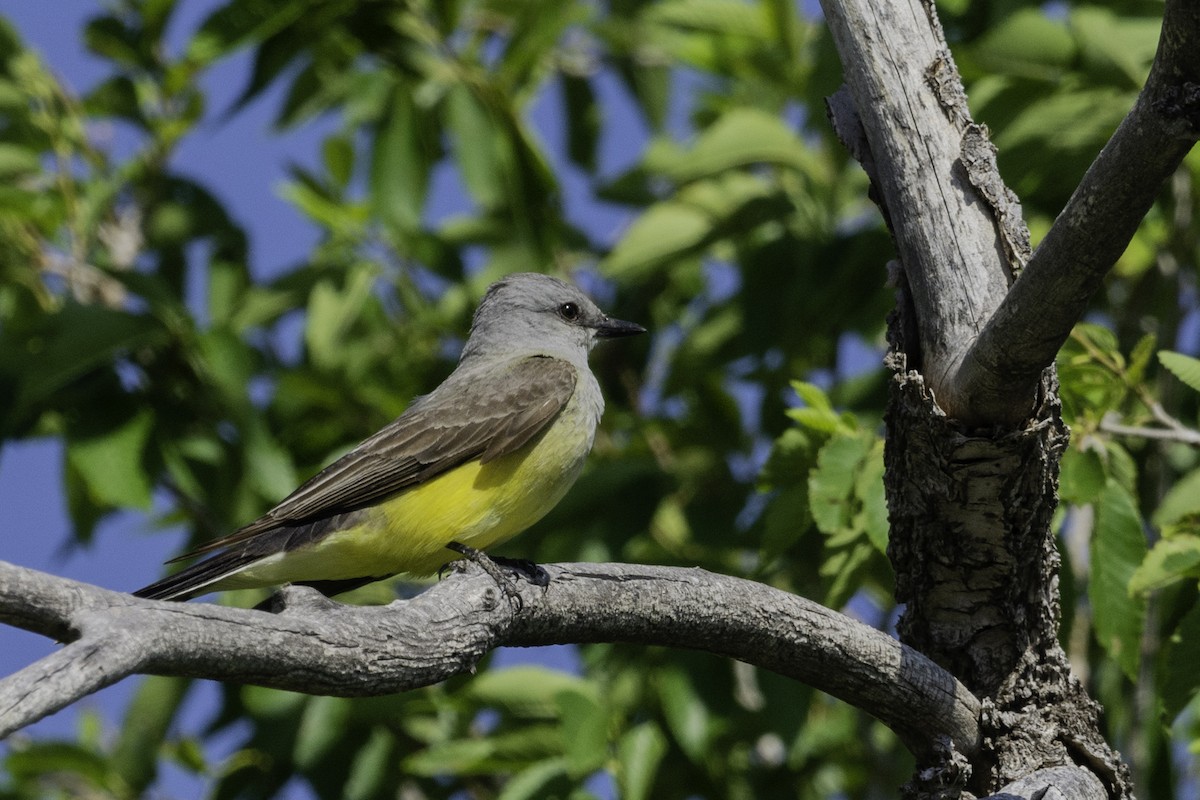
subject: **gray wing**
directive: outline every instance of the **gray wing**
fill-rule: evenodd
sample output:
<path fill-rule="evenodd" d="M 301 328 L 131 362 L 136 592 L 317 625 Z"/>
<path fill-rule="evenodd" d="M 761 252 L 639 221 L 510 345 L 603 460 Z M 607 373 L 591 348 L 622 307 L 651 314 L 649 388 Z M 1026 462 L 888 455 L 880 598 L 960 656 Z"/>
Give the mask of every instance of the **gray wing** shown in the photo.
<path fill-rule="evenodd" d="M 179 558 L 187 558 L 241 542 L 284 525 L 298 525 L 369 506 L 406 488 L 414 486 L 475 458 L 485 463 L 521 448 L 551 423 L 573 395 L 576 382 L 576 368 L 563 360 L 542 356 L 517 359 L 475 376 L 453 376 L 431 393 L 411 406 L 397 419 L 299 487 L 264 516 L 228 536 L 206 544 Z"/>

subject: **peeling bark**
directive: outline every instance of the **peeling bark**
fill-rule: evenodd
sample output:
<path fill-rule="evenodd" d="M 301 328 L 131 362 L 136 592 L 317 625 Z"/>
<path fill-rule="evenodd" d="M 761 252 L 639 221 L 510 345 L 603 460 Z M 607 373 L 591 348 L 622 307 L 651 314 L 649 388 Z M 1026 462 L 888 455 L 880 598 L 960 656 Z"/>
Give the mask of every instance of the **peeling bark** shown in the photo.
<path fill-rule="evenodd" d="M 844 66 L 847 88 L 828 100 L 828 112 L 839 137 L 868 173 L 875 198 L 897 245 L 900 266 L 890 267 L 899 305 L 889 324 L 891 386 L 888 412 L 885 480 L 890 516 L 889 555 L 896 573 L 896 599 L 907 606 L 899 626 L 901 639 L 938 662 L 984 700 L 982 749 L 970 758 L 948 746 L 924 763 L 905 791 L 912 798 L 1056 796 L 1067 785 L 1080 796 L 1132 797 L 1129 772 L 1100 733 L 1098 706 L 1088 697 L 1059 645 L 1058 553 L 1051 521 L 1057 502 L 1058 468 L 1069 437 L 1060 413 L 1053 359 L 1062 338 L 1047 348 L 1047 330 L 1064 337 L 1082 312 L 1088 296 L 1116 257 L 1149 203 L 1120 209 L 1120 223 L 1074 204 L 1054 226 L 1073 235 L 1107 225 L 1103 245 L 1082 264 L 1031 252 L 1018 198 L 1001 181 L 986 131 L 971 120 L 966 98 L 931 2 L 919 0 L 828 0 L 823 6 Z M 1164 92 L 1149 84 L 1139 105 L 1099 160 L 1096 175 L 1124 174 L 1138 164 L 1129 155 L 1145 142 L 1147 98 L 1159 98 L 1155 111 L 1191 119 L 1195 91 Z M 1152 78 L 1170 73 L 1170 85 L 1189 87 L 1199 62 L 1194 29 L 1188 36 L 1166 30 Z M 1152 197 L 1195 133 L 1189 124 L 1161 131 L 1154 169 L 1134 181 L 1137 198 Z M 1168 3 L 1168 25 L 1199 27 L 1200 13 L 1175 0 Z M 1056 286 L 1070 284 L 1063 307 Z M 1128 194 L 1125 182 L 1118 181 L 1117 198 Z M 1180 40 L 1193 42 L 1185 57 Z"/>
<path fill-rule="evenodd" d="M 900 638 L 953 673 L 984 700 L 982 751 L 966 773 L 947 753 L 936 778 L 910 797 L 943 797 L 946 770 L 962 779 L 958 788 L 987 794 L 1042 769 L 1075 764 L 1096 775 L 1110 798 L 1132 797 L 1128 770 L 1100 733 L 1099 710 L 1072 672 L 1057 638 L 1060 616 L 1058 581 L 1060 562 L 1051 521 L 1057 502 L 1058 466 L 1070 436 L 1062 420 L 1053 370 L 1044 372 L 1038 409 L 1023 431 L 968 431 L 941 411 L 918 372 L 907 370 L 898 315 L 893 316 L 889 365 L 894 372 L 887 421 L 886 486 L 891 526 L 889 553 L 897 576 L 896 600 L 907 605 L 899 626 Z"/>

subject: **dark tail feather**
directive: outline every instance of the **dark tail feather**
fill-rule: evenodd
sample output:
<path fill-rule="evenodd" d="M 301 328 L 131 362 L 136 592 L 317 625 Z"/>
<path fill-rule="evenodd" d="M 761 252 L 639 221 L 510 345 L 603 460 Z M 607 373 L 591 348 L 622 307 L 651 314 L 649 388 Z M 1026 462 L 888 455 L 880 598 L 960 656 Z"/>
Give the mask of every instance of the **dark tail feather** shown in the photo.
<path fill-rule="evenodd" d="M 247 565 L 262 558 L 262 555 L 236 551 L 227 551 L 195 564 L 163 579 L 133 592 L 135 596 L 148 599 L 171 600 L 186 600 L 196 595 L 205 593 L 209 585 Z"/>

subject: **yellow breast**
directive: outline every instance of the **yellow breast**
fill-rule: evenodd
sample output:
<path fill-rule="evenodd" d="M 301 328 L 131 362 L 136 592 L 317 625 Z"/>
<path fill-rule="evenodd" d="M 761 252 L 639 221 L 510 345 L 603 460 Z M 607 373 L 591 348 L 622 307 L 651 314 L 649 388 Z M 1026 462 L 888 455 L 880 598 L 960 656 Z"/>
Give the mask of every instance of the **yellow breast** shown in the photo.
<path fill-rule="evenodd" d="M 382 502 L 355 526 L 334 532 L 302 549 L 269 557 L 220 582 L 219 588 L 232 588 L 311 580 L 334 580 L 402 573 L 429 575 L 458 556 L 445 548 L 452 540 L 482 550 L 506 541 L 538 521 L 559 502 L 577 478 L 592 444 L 600 409 L 591 403 L 581 403 L 579 389 L 547 430 L 520 449 L 485 464 L 471 461 Z"/>

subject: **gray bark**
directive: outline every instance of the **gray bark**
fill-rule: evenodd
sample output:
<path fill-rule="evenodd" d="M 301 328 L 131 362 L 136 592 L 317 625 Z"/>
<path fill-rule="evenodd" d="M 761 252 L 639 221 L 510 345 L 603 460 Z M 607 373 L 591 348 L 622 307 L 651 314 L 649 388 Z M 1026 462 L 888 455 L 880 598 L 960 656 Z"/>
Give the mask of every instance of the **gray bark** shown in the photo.
<path fill-rule="evenodd" d="M 1167 2 L 1159 50 L 1142 94 L 1032 256 L 1018 201 L 998 176 L 986 130 L 971 120 L 962 86 L 931 4 L 916 0 L 826 0 L 823 7 L 841 56 L 851 103 L 836 103 L 831 111 L 835 128 L 870 175 L 896 242 L 916 313 L 917 335 L 911 343 L 909 367 L 920 371 L 946 415 L 971 425 L 1021 425 L 1036 406 L 1040 379 L 1164 184 L 1200 136 L 1200 5 L 1182 0 Z"/>
<path fill-rule="evenodd" d="M 1035 385 L 1041 372 L 1053 359 L 1113 265 L 1125 250 L 1139 224 L 1162 188 L 1200 136 L 1200 4 L 1183 0 L 1167 0 L 1158 51 L 1147 82 L 1136 103 L 1090 168 L 1007 296 L 959 365 L 955 393 L 973 398 L 970 404 L 979 419 L 1019 420 L 1020 406 L 1015 404 L 1026 387 Z"/>
<path fill-rule="evenodd" d="M 813 602 L 761 584 L 693 569 L 607 564 L 548 565 L 549 587 L 518 583 L 520 602 L 514 603 L 477 567 L 450 577 L 415 598 L 381 607 L 351 607 L 327 600 L 311 589 L 292 588 L 279 593 L 272 613 L 205 604 L 149 601 L 0 562 L 0 621 L 66 641 L 65 648 L 0 681 L 0 737 L 127 676 L 140 673 L 214 679 L 337 696 L 384 695 L 428 685 L 472 669 L 489 650 L 501 645 L 529 646 L 581 642 L 629 642 L 691 648 L 733 658 L 797 679 L 869 711 L 894 730 L 919 754 L 941 746 L 972 754 L 978 746 L 980 705 L 972 694 L 929 659 L 881 632 Z"/>
<path fill-rule="evenodd" d="M 826 0 L 825 14 L 842 60 L 847 88 L 828 102 L 834 129 L 871 177 L 874 196 L 893 234 L 901 267 L 893 270 L 899 303 L 890 327 L 892 387 L 887 424 L 886 482 L 891 524 L 889 554 L 897 574 L 897 600 L 907 605 L 900 637 L 947 668 L 984 700 L 984 748 L 972 759 L 948 750 L 916 774 L 908 789 L 910 796 L 943 798 L 998 791 L 1004 796 L 1093 794 L 1097 784 L 1111 797 L 1131 796 L 1129 773 L 1099 732 L 1098 708 L 1071 673 L 1058 641 L 1058 557 L 1050 521 L 1057 502 L 1058 466 L 1069 435 L 1060 417 L 1052 361 L 1102 279 L 1120 255 L 1159 189 L 1195 141 L 1200 124 L 1200 7 L 1185 0 L 1169 0 L 1159 53 L 1143 94 L 1032 258 L 1018 200 L 1002 183 L 985 129 L 972 122 L 961 83 L 931 3 L 920 0 Z M 1052 788 L 1047 771 L 1074 764 L 1057 778 L 1070 782 L 1090 773 L 1092 790 Z"/>
<path fill-rule="evenodd" d="M 1055 353 L 1160 186 L 1195 140 L 1200 114 L 1200 6 L 1186 0 L 1168 0 L 1162 44 L 1145 92 L 1032 257 L 1018 202 L 999 179 L 985 131 L 971 121 L 962 88 L 931 6 L 916 0 L 826 0 L 825 12 L 846 68 L 847 91 L 829 103 L 835 127 L 867 171 L 899 250 L 901 305 L 892 328 L 894 387 L 889 418 L 888 489 L 899 600 L 909 604 L 900 643 L 830 610 L 761 585 L 693 570 L 615 565 L 552 566 L 549 590 L 521 587 L 522 609 L 513 608 L 485 575 L 455 576 L 415 599 L 380 608 L 347 608 L 298 589 L 282 593 L 275 613 L 145 601 L 0 563 L 0 620 L 65 641 L 63 649 L 0 682 L 0 733 L 8 732 L 134 672 L 211 678 L 338 695 L 385 694 L 425 685 L 472 668 L 492 646 L 621 640 L 688 647 L 736 658 L 809 683 L 871 712 L 898 732 L 923 762 L 908 789 L 910 796 L 949 798 L 991 793 L 997 798 L 1129 796 L 1128 775 L 1098 732 L 1097 709 L 1072 675 L 1057 643 L 1057 559 L 1049 523 L 1065 432 L 1059 416 L 1051 367 Z"/>

